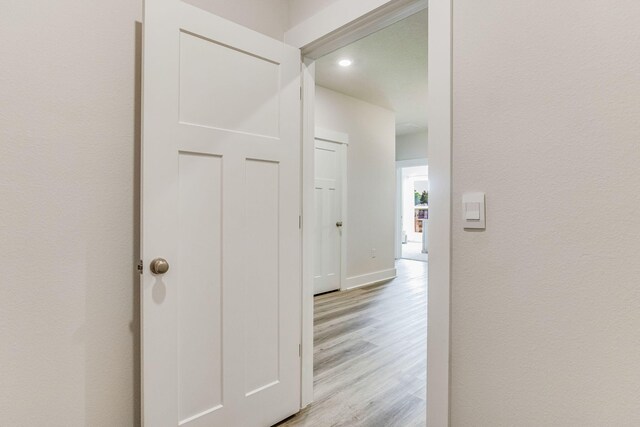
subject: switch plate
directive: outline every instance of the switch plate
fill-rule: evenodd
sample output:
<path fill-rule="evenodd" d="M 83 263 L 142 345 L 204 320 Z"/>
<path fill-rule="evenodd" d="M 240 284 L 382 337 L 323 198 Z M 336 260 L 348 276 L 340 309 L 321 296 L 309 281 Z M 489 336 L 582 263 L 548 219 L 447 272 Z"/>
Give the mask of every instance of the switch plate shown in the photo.
<path fill-rule="evenodd" d="M 465 229 L 486 229 L 485 210 L 485 194 L 480 192 L 474 192 L 472 193 L 464 193 L 462 200 L 462 208 L 463 225 Z"/>

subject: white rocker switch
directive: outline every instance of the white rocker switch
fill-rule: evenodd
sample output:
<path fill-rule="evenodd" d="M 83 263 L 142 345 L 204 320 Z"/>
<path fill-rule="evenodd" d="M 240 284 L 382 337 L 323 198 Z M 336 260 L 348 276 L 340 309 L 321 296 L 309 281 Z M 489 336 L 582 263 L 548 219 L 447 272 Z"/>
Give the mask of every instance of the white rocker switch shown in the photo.
<path fill-rule="evenodd" d="M 465 203 L 465 219 L 468 221 L 479 221 L 480 219 L 480 203 L 475 202 L 471 202 L 469 203 Z"/>
<path fill-rule="evenodd" d="M 462 200 L 463 204 L 463 223 L 465 229 L 485 229 L 485 193 L 465 193 Z"/>

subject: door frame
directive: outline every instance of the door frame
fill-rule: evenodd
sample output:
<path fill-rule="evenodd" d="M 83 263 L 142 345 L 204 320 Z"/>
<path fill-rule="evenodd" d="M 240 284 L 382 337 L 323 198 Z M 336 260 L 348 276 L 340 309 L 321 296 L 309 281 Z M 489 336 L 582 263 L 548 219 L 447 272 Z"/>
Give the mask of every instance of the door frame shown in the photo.
<path fill-rule="evenodd" d="M 314 150 L 315 148 L 315 139 L 337 144 L 339 145 L 340 169 L 341 189 L 341 220 L 344 224 L 341 228 L 340 241 L 340 248 L 341 252 L 340 261 L 340 286 L 339 290 L 345 290 L 346 278 L 347 252 L 347 238 L 349 226 L 347 214 L 348 214 L 347 205 L 348 201 L 347 192 L 348 187 L 347 178 L 347 167 L 349 137 L 348 134 L 318 127 L 315 127 Z M 313 324 L 302 324 L 302 328 L 312 328 L 305 333 L 313 335 Z"/>
<path fill-rule="evenodd" d="M 432 427 L 444 427 L 450 424 L 450 286 L 451 267 L 452 147 L 452 16 L 453 0 L 336 0 L 324 9 L 302 22 L 285 33 L 285 42 L 302 50 L 302 121 L 302 212 L 304 219 L 302 223 L 302 299 L 302 337 L 301 408 L 313 401 L 313 327 L 310 332 L 304 325 L 313 325 L 313 202 L 313 184 L 315 69 L 314 59 L 329 51 L 348 44 L 428 7 L 429 11 L 428 24 L 428 97 L 429 137 L 428 151 L 430 182 L 430 226 L 428 231 L 430 248 L 428 277 L 427 340 L 427 426 Z"/>
<path fill-rule="evenodd" d="M 402 259 L 402 226 L 403 228 L 402 219 L 403 200 L 402 187 L 402 169 L 407 167 L 420 166 L 428 166 L 428 158 L 416 158 L 418 159 L 396 160 L 396 223 L 395 246 L 395 259 Z"/>

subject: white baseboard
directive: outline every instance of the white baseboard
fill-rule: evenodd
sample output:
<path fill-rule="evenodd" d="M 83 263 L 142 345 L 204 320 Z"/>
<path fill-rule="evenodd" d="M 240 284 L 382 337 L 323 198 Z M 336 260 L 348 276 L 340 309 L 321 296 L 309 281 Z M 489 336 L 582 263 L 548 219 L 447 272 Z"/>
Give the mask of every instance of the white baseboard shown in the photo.
<path fill-rule="evenodd" d="M 362 275 L 349 277 L 345 281 L 344 286 L 342 286 L 342 290 L 347 290 L 361 287 L 392 279 L 396 277 L 397 273 L 395 268 L 383 270 Z"/>

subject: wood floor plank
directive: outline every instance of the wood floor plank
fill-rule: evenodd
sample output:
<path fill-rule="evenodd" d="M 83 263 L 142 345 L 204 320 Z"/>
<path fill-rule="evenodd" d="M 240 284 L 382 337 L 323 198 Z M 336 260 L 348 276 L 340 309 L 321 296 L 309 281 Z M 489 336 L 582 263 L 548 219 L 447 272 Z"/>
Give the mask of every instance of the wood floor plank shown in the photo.
<path fill-rule="evenodd" d="M 283 427 L 418 427 L 426 425 L 426 299 L 427 263 L 408 260 L 397 260 L 397 278 L 390 281 L 348 291 L 323 294 L 314 298 L 314 402 L 298 414 L 277 425 Z"/>

